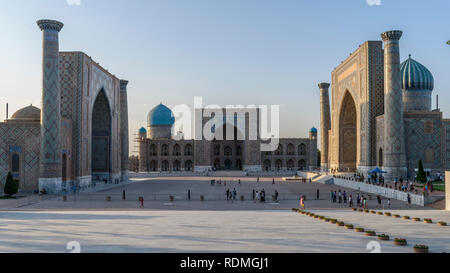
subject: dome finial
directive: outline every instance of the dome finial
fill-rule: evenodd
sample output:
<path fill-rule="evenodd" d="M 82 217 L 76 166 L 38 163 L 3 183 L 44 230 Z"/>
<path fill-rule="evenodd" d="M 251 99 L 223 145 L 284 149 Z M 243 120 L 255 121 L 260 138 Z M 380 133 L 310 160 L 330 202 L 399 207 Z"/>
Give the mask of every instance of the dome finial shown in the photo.
<path fill-rule="evenodd" d="M 409 59 L 411 59 L 411 54 L 409 54 Z"/>

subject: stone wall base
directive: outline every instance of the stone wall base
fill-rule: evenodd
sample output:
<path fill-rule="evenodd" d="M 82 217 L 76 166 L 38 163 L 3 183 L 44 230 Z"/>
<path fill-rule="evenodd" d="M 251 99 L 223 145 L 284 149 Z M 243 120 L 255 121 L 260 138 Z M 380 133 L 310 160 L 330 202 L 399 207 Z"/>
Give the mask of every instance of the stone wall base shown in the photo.
<path fill-rule="evenodd" d="M 39 178 L 39 192 L 41 192 L 45 190 L 47 193 L 48 194 L 60 194 L 62 191 L 62 178 L 60 177 L 58 178 Z"/>

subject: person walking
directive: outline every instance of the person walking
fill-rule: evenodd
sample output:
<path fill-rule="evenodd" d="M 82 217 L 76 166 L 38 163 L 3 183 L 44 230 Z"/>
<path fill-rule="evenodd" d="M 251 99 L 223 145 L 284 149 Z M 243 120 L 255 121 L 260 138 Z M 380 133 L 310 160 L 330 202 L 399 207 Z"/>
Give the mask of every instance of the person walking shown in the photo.
<path fill-rule="evenodd" d="M 338 195 L 338 203 L 341 203 L 342 199 L 342 194 L 341 190 L 339 190 Z"/>
<path fill-rule="evenodd" d="M 349 207 L 353 207 L 353 199 L 351 194 L 349 197 Z"/>
<path fill-rule="evenodd" d="M 275 183 L 275 179 L 273 177 L 272 182 L 273 186 Z"/>
<path fill-rule="evenodd" d="M 277 190 L 275 190 L 275 202 L 279 203 L 278 202 L 278 198 L 279 194 Z"/>
<path fill-rule="evenodd" d="M 409 193 L 408 192 L 407 199 L 407 203 L 408 207 L 411 207 L 411 197 Z"/>
<path fill-rule="evenodd" d="M 343 198 L 344 204 L 347 204 L 347 194 L 345 190 L 343 193 Z"/>
<path fill-rule="evenodd" d="M 316 194 L 316 200 L 319 200 L 320 198 L 320 193 L 319 189 L 317 189 Z"/>
<path fill-rule="evenodd" d="M 227 201 L 229 201 L 229 197 L 230 191 L 231 190 L 227 189 L 226 194 Z"/>
<path fill-rule="evenodd" d="M 252 196 L 252 200 L 255 200 L 255 189 L 253 189 Z"/>
<path fill-rule="evenodd" d="M 360 207 L 361 202 L 361 198 L 359 194 L 357 194 L 357 198 L 356 199 L 357 203 L 357 207 Z"/>
<path fill-rule="evenodd" d="M 234 187 L 233 194 L 232 192 L 233 195 L 232 197 L 233 199 L 234 202 L 236 200 L 237 192 L 235 188 Z"/>
<path fill-rule="evenodd" d="M 305 201 L 304 196 L 301 196 L 300 201 L 300 206 L 303 210 L 305 207 Z"/>
<path fill-rule="evenodd" d="M 330 192 L 330 201 L 333 202 L 335 201 L 333 199 L 334 195 L 334 194 L 332 190 Z"/>
<path fill-rule="evenodd" d="M 144 198 L 143 197 L 139 197 L 140 208 L 144 208 Z"/>
<path fill-rule="evenodd" d="M 380 195 L 377 195 L 377 208 L 382 208 L 382 204 L 381 197 Z"/>
<path fill-rule="evenodd" d="M 367 201 L 366 197 L 363 197 L 363 208 L 366 209 L 367 209 Z"/>
<path fill-rule="evenodd" d="M 391 201 L 388 197 L 387 202 L 387 208 L 390 209 L 391 205 Z"/>

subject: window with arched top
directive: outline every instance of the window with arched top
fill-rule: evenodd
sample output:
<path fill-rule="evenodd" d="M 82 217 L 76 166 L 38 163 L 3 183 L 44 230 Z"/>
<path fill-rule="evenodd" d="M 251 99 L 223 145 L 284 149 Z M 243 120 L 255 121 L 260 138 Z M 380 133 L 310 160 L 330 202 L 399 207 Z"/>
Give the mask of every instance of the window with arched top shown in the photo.
<path fill-rule="evenodd" d="M 307 154 L 307 151 L 306 146 L 303 142 L 302 144 L 300 144 L 298 149 L 299 149 L 298 153 L 303 156 Z"/>
<path fill-rule="evenodd" d="M 176 160 L 173 162 L 173 170 L 176 171 L 180 171 L 181 167 L 181 165 L 180 161 Z"/>
<path fill-rule="evenodd" d="M 184 167 L 185 171 L 192 171 L 193 166 L 192 161 L 189 160 L 185 162 Z"/>
<path fill-rule="evenodd" d="M 264 163 L 264 170 L 267 171 L 271 170 L 271 161 L 269 160 L 265 160 Z"/>
<path fill-rule="evenodd" d="M 150 171 L 157 171 L 158 166 L 157 161 L 153 160 L 150 162 Z"/>
<path fill-rule="evenodd" d="M 288 144 L 287 149 L 287 155 L 295 155 L 295 148 L 293 144 Z"/>
<path fill-rule="evenodd" d="M 151 144 L 149 150 L 150 156 L 157 156 L 157 148 L 155 144 Z"/>
<path fill-rule="evenodd" d="M 191 156 L 193 154 L 193 150 L 192 145 L 188 144 L 185 146 L 184 155 L 187 156 Z"/>
<path fill-rule="evenodd" d="M 165 144 L 163 145 L 162 146 L 161 152 L 162 156 L 169 156 L 169 146 Z"/>
<path fill-rule="evenodd" d="M 179 145 L 177 144 L 175 144 L 173 148 L 173 155 L 176 156 L 180 156 L 181 154 L 181 149 Z"/>
<path fill-rule="evenodd" d="M 162 162 L 162 166 L 161 164 L 162 170 L 163 171 L 169 171 L 169 162 L 165 160 L 163 161 Z"/>
<path fill-rule="evenodd" d="M 232 148 L 228 146 L 224 148 L 224 155 L 227 156 L 232 156 Z"/>
<path fill-rule="evenodd" d="M 305 170 L 306 168 L 306 161 L 302 159 L 302 161 L 301 159 L 298 163 L 298 166 L 299 170 Z"/>
<path fill-rule="evenodd" d="M 280 143 L 279 145 L 276 151 L 275 150 L 275 155 L 283 155 L 283 147 Z"/>
<path fill-rule="evenodd" d="M 216 156 L 220 156 L 220 146 L 221 145 L 217 144 L 215 145 L 214 146 L 214 155 Z"/>
<path fill-rule="evenodd" d="M 281 170 L 282 168 L 282 160 L 277 160 L 275 163 L 275 167 L 277 170 Z"/>
<path fill-rule="evenodd" d="M 287 168 L 290 170 L 293 170 L 295 168 L 295 164 L 293 160 L 291 159 L 292 160 L 288 160 L 287 164 Z"/>

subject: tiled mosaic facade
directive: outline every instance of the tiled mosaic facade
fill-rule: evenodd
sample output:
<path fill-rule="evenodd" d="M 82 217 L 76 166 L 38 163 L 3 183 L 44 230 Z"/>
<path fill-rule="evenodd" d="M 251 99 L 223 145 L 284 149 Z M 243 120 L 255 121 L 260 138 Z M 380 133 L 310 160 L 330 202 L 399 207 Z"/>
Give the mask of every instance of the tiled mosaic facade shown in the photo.
<path fill-rule="evenodd" d="M 154 132 L 142 135 L 136 140 L 139 147 L 139 172 L 169 172 L 184 171 L 200 173 L 213 170 L 241 170 L 251 172 L 286 170 L 309 170 L 316 169 L 318 161 L 317 154 L 317 131 L 310 132 L 309 138 L 280 138 L 278 150 L 271 152 L 261 151 L 261 141 L 258 135 L 257 140 L 249 140 L 248 117 L 245 117 L 245 129 L 246 140 L 242 140 L 236 136 L 245 134 L 236 128 L 240 126 L 230 126 L 235 129 L 234 140 L 216 140 L 220 138 L 208 140 L 204 137 L 200 140 L 173 140 L 170 135 L 164 138 L 154 137 L 161 135 L 167 136 L 166 132 L 167 128 L 151 126 L 153 131 L 162 129 L 162 133 Z M 202 114 L 203 109 L 197 109 L 196 115 L 201 121 L 203 129 L 212 118 Z M 214 131 L 217 137 L 220 134 L 227 135 L 225 122 Z M 224 118 L 226 110 L 222 110 Z"/>
<path fill-rule="evenodd" d="M 398 44 L 401 33 L 394 31 L 384 33 L 382 37 L 386 41 L 384 53 L 381 41 L 369 41 L 364 43 L 332 72 L 332 80 L 331 129 L 329 133 L 329 146 L 327 159 L 330 163 L 329 169 L 337 169 L 341 171 L 352 171 L 357 170 L 364 172 L 377 166 L 381 166 L 393 176 L 414 176 L 419 160 L 423 161 L 425 168 L 436 174 L 450 168 L 450 122 L 442 118 L 442 113 L 438 110 L 431 111 L 429 100 L 420 100 L 421 92 L 410 91 L 409 95 L 418 97 L 410 99 L 427 104 L 422 106 L 415 105 L 420 111 L 405 108 L 403 102 L 405 90 L 402 90 L 402 82 Z M 351 140 L 351 135 L 348 131 L 348 119 L 354 111 L 347 105 L 354 105 L 348 101 L 354 102 L 356 110 L 356 138 Z M 326 107 L 321 98 L 321 108 Z M 350 159 L 357 155 L 354 163 Z"/>
<path fill-rule="evenodd" d="M 122 176 L 123 168 L 127 166 L 121 164 L 122 158 L 128 158 L 128 133 L 120 134 L 119 130 L 127 130 L 128 126 L 127 104 L 122 102 L 126 99 L 126 92 L 120 92 L 120 80 L 103 68 L 83 52 L 58 52 L 57 47 L 58 41 L 57 30 L 52 28 L 57 22 L 45 20 L 38 25 L 44 30 L 43 87 L 43 127 L 39 123 L 39 119 L 33 123 L 25 120 L 9 120 L 0 124 L 0 183 L 4 183 L 7 172 L 11 170 L 10 158 L 14 151 L 20 151 L 21 155 L 20 181 L 21 185 L 20 191 L 32 191 L 43 190 L 42 185 L 39 189 L 39 172 L 49 178 L 51 173 L 59 182 L 55 180 L 45 190 L 50 193 L 59 193 L 65 189 L 70 190 L 73 185 L 77 186 L 82 189 L 90 187 L 92 180 L 98 179 L 119 182 L 127 176 Z M 93 160 L 93 150 L 98 148 L 95 142 L 96 137 L 106 137 L 104 136 L 94 136 L 92 129 L 99 125 L 93 117 L 93 113 L 107 118 L 108 132 L 102 132 L 108 139 L 108 146 L 102 164 L 106 164 L 100 175 L 92 176 Z M 40 165 L 47 163 L 55 167 L 43 169 Z M 97 100 L 103 100 L 99 107 L 94 106 Z M 99 122 L 104 125 L 105 120 Z M 125 142 L 127 147 L 123 149 Z"/>

